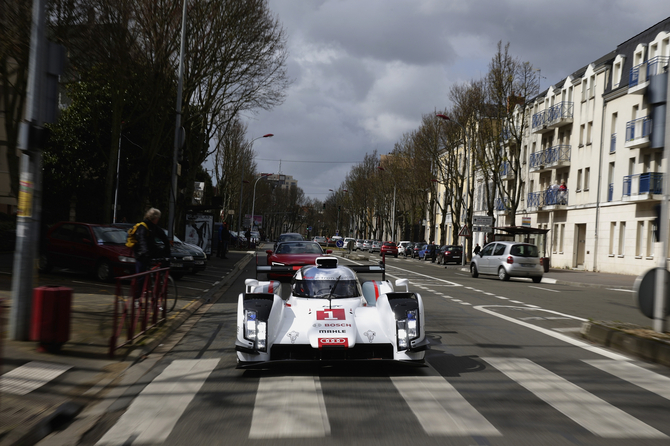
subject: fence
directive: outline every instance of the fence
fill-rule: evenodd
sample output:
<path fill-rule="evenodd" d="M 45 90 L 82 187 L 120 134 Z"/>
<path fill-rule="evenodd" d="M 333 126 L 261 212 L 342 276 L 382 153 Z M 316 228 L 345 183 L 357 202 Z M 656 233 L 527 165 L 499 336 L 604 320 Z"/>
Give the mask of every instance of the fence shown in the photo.
<path fill-rule="evenodd" d="M 150 329 L 166 320 L 167 312 L 167 295 L 169 268 L 160 268 L 137 274 L 116 278 L 116 290 L 114 298 L 114 306 L 112 330 L 112 335 L 110 339 L 109 356 L 113 357 L 116 350 L 127 345 Z M 123 343 L 118 344 L 119 339 L 126 328 L 126 339 Z M 143 279 L 141 292 L 136 292 L 139 279 Z M 123 283 L 130 281 L 128 287 L 124 289 Z M 123 292 L 128 290 L 128 296 Z M 139 331 L 135 332 L 139 325 Z"/>

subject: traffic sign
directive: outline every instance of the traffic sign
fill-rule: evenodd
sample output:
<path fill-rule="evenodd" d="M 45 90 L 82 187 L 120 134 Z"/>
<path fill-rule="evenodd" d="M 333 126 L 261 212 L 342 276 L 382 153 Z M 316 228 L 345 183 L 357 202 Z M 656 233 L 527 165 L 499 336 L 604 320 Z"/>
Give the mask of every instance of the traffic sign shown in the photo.
<path fill-rule="evenodd" d="M 473 226 L 492 226 L 493 222 L 493 217 L 489 216 L 473 216 Z"/>
<path fill-rule="evenodd" d="M 336 247 L 341 248 L 344 246 L 344 241 L 342 240 L 337 240 L 336 243 Z"/>
<path fill-rule="evenodd" d="M 465 226 L 463 226 L 458 235 L 460 236 L 467 237 L 471 237 L 471 233 L 467 225 Z"/>
<path fill-rule="evenodd" d="M 492 227 L 490 226 L 478 226 L 474 225 L 473 228 L 473 232 L 488 232 L 486 233 L 492 232 Z"/>

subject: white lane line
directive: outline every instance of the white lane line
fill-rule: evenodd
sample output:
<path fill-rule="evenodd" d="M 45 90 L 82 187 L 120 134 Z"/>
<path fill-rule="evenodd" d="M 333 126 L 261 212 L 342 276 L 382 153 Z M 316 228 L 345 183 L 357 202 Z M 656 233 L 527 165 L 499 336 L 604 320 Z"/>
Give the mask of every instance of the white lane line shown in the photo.
<path fill-rule="evenodd" d="M 589 431 L 596 435 L 607 438 L 667 438 L 665 434 L 644 423 L 612 405 L 559 376 L 525 358 L 482 358 L 513 380 Z"/>
<path fill-rule="evenodd" d="M 0 376 L 0 394 L 5 393 L 17 395 L 25 395 L 33 391 L 46 384 L 71 368 L 73 366 L 61 364 L 36 361 L 32 361 L 14 369 Z"/>
<path fill-rule="evenodd" d="M 465 302 L 460 302 L 461 305 L 472 305 L 471 303 Z"/>
<path fill-rule="evenodd" d="M 330 425 L 327 415 L 319 378 L 313 377 L 286 376 L 278 377 L 261 378 L 257 392 L 249 438 L 256 439 L 310 437 L 324 437 L 330 435 Z"/>
<path fill-rule="evenodd" d="M 458 435 L 462 436 L 471 435 L 501 435 L 499 431 L 478 412 L 453 386 L 440 376 L 410 376 L 406 377 L 391 377 L 392 382 L 411 409 L 428 435 Z"/>
<path fill-rule="evenodd" d="M 670 400 L 670 378 L 656 373 L 631 363 L 608 360 L 584 360 L 584 362 L 590 365 L 651 392 Z"/>
<path fill-rule="evenodd" d="M 495 296 L 496 298 L 504 300 L 510 300 L 506 297 L 500 296 Z"/>
<path fill-rule="evenodd" d="M 207 289 L 190 287 L 187 287 L 182 284 L 177 283 L 178 289 L 185 289 L 205 292 L 209 290 Z"/>
<path fill-rule="evenodd" d="M 523 304 L 525 303 L 520 301 L 514 300 L 510 300 L 511 303 L 519 304 Z"/>
<path fill-rule="evenodd" d="M 559 293 L 561 291 L 551 289 L 543 288 L 544 287 L 529 286 L 529 288 L 532 288 L 547 291 Z"/>
<path fill-rule="evenodd" d="M 147 444 L 162 444 L 167 438 L 187 407 L 221 359 L 202 359 L 200 360 L 175 360 L 139 394 L 118 421 L 95 445 Z"/>
<path fill-rule="evenodd" d="M 625 289 L 612 289 L 608 288 L 607 290 L 615 291 L 626 292 L 633 293 L 634 291 L 635 290 Z"/>
<path fill-rule="evenodd" d="M 527 307 L 532 308 L 542 308 L 540 307 L 535 305 L 527 304 L 523 304 Z"/>
<path fill-rule="evenodd" d="M 488 309 L 489 307 L 498 308 L 512 308 L 508 306 L 498 305 L 480 305 L 473 308 L 491 315 L 528 328 L 537 331 L 554 338 L 608 358 L 623 361 L 629 361 L 630 358 L 607 350 L 599 347 L 593 346 L 575 338 L 561 334 L 551 330 L 536 326 L 508 316 L 500 314 L 492 310 Z M 575 320 L 586 321 L 586 319 L 568 315 L 549 310 L 544 310 L 540 309 L 540 311 L 546 311 L 561 316 L 565 316 Z"/>

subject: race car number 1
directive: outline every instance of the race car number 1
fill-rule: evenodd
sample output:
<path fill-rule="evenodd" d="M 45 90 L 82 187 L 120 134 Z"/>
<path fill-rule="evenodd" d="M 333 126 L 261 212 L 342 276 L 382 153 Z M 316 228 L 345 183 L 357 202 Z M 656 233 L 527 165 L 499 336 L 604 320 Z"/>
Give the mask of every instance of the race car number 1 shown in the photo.
<path fill-rule="evenodd" d="M 337 309 L 317 310 L 317 320 L 346 320 L 345 311 L 341 308 Z"/>

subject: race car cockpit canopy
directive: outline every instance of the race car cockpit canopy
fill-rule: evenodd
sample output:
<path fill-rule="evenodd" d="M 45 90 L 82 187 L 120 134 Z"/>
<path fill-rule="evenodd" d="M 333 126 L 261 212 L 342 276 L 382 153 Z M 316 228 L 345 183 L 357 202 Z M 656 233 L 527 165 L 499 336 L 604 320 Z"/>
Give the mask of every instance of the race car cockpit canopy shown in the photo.
<path fill-rule="evenodd" d="M 295 276 L 292 286 L 292 293 L 295 297 L 314 298 L 344 298 L 359 297 L 362 295 L 356 274 L 349 268 L 332 263 L 319 262 L 323 257 L 316 260 L 319 266 L 307 266 L 301 269 Z"/>

